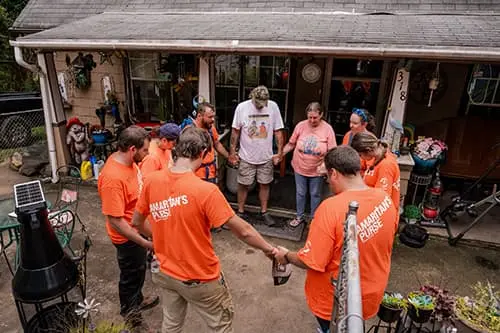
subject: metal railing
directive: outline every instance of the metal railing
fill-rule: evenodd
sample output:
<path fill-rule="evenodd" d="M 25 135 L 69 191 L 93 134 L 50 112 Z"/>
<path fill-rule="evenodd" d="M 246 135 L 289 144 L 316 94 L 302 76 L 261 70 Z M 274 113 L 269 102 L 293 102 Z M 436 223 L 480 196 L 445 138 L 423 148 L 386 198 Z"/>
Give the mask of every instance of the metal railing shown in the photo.
<path fill-rule="evenodd" d="M 47 150 L 45 125 L 43 109 L 34 109 L 30 110 L 5 113 L 0 114 L 0 162 L 10 158 L 16 152 L 23 154 L 30 150 L 29 148 L 39 144 L 40 148 L 33 150 L 45 152 Z"/>
<path fill-rule="evenodd" d="M 359 262 L 359 255 L 357 235 L 357 220 L 356 216 L 359 205 L 357 201 L 351 201 L 344 226 L 344 237 L 341 260 L 337 281 L 332 279 L 332 283 L 335 287 L 334 300 L 334 304 L 332 312 L 332 318 L 330 326 L 330 333 L 360 333 L 364 332 L 364 327 L 360 281 Z"/>

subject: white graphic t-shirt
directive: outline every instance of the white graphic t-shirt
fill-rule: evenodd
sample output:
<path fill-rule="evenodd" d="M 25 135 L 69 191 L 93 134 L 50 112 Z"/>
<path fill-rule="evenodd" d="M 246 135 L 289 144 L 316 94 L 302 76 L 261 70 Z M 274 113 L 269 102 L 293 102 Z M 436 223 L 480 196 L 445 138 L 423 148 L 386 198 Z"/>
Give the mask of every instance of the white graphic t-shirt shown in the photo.
<path fill-rule="evenodd" d="M 255 107 L 250 99 L 239 104 L 235 111 L 232 127 L 241 131 L 240 136 L 240 146 L 239 155 L 241 159 L 251 164 L 262 164 L 270 161 L 273 155 L 273 132 L 284 128 L 283 122 L 278 105 L 274 101 L 268 100 L 268 106 L 260 110 Z"/>

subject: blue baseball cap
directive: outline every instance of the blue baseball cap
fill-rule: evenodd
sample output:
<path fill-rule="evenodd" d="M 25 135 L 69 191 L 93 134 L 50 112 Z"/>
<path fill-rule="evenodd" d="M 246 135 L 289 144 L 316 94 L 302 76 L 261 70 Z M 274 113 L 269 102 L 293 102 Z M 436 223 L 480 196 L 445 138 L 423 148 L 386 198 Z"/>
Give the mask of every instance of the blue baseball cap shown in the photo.
<path fill-rule="evenodd" d="M 173 123 L 166 123 L 160 127 L 160 138 L 165 138 L 167 139 L 174 140 L 178 138 L 180 134 L 181 130 L 181 128 L 177 125 Z"/>

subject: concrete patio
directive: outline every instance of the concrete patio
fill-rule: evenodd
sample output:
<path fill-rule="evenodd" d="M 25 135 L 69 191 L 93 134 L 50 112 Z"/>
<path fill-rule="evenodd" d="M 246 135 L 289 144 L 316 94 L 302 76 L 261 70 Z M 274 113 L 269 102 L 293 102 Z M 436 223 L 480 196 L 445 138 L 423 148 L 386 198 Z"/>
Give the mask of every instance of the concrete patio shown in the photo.
<path fill-rule="evenodd" d="M 245 333 L 256 332 L 288 332 L 292 333 L 315 332 L 316 323 L 305 302 L 303 289 L 305 272 L 296 268 L 289 282 L 285 286 L 274 287 L 271 275 L 271 264 L 266 257 L 239 241 L 228 231 L 223 231 L 213 237 L 216 251 L 220 258 L 234 299 L 236 314 L 234 324 L 235 332 Z M 394 249 L 392 267 L 388 290 L 404 293 L 417 289 L 423 282 L 445 286 L 458 295 L 470 295 L 472 286 L 478 281 L 489 281 L 498 287 L 500 286 L 500 274 L 494 268 L 481 266 L 481 258 L 491 261 L 498 267 L 500 263 L 500 249 L 491 247 L 471 246 L 465 243 L 460 243 L 455 247 L 449 246 L 446 240 L 438 237 L 432 237 L 423 249 L 412 249 L 397 242 Z M 93 241 L 88 260 L 88 298 L 95 298 L 100 304 L 98 317 L 112 320 L 119 319 L 117 287 L 118 272 L 115 251 L 105 232 L 104 220 L 100 212 L 100 203 L 95 187 L 83 186 L 80 193 L 79 215 L 87 226 Z M 19 320 L 11 293 L 11 276 L 2 258 L 0 268 L 0 332 L 16 332 L 19 328 Z M 1 195 L 8 195 L 12 190 L 11 184 L 28 180 L 2 166 L 0 173 Z M 196 313 L 189 311 L 184 332 L 205 332 L 205 326 Z M 149 325 L 159 329 L 161 322 L 161 308 L 156 308 L 146 313 Z M 270 239 L 274 244 L 286 246 L 291 249 L 299 249 L 303 242 L 293 242 L 276 239 Z M 148 275 L 146 285 L 146 294 L 154 293 L 154 288 Z M 486 220 L 477 230 L 491 226 Z M 53 194 L 53 186 L 45 186 L 45 190 Z M 366 323 L 366 329 L 370 327 L 373 320 Z M 473 237 L 472 231 L 467 237 Z"/>

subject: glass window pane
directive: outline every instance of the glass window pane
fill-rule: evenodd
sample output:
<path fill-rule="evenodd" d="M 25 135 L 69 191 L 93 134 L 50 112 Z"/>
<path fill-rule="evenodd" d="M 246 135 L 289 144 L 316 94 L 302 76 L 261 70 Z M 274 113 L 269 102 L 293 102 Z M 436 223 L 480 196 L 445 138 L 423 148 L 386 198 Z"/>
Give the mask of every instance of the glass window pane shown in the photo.
<path fill-rule="evenodd" d="M 215 62 L 215 69 L 216 85 L 234 85 L 239 86 L 240 75 L 239 60 L 239 56 L 229 55 L 221 55 L 216 57 Z"/>
<path fill-rule="evenodd" d="M 238 95 L 238 87 L 233 88 L 231 87 L 216 87 L 215 91 L 216 109 L 219 124 L 225 124 L 230 126 L 233 118 L 235 108 L 238 104 L 239 100 Z"/>
<path fill-rule="evenodd" d="M 250 57 L 246 57 L 245 75 L 244 82 L 244 86 L 247 87 L 256 87 L 259 83 L 259 76 L 258 78 L 259 72 L 259 57 L 257 56 L 248 56 Z"/>

